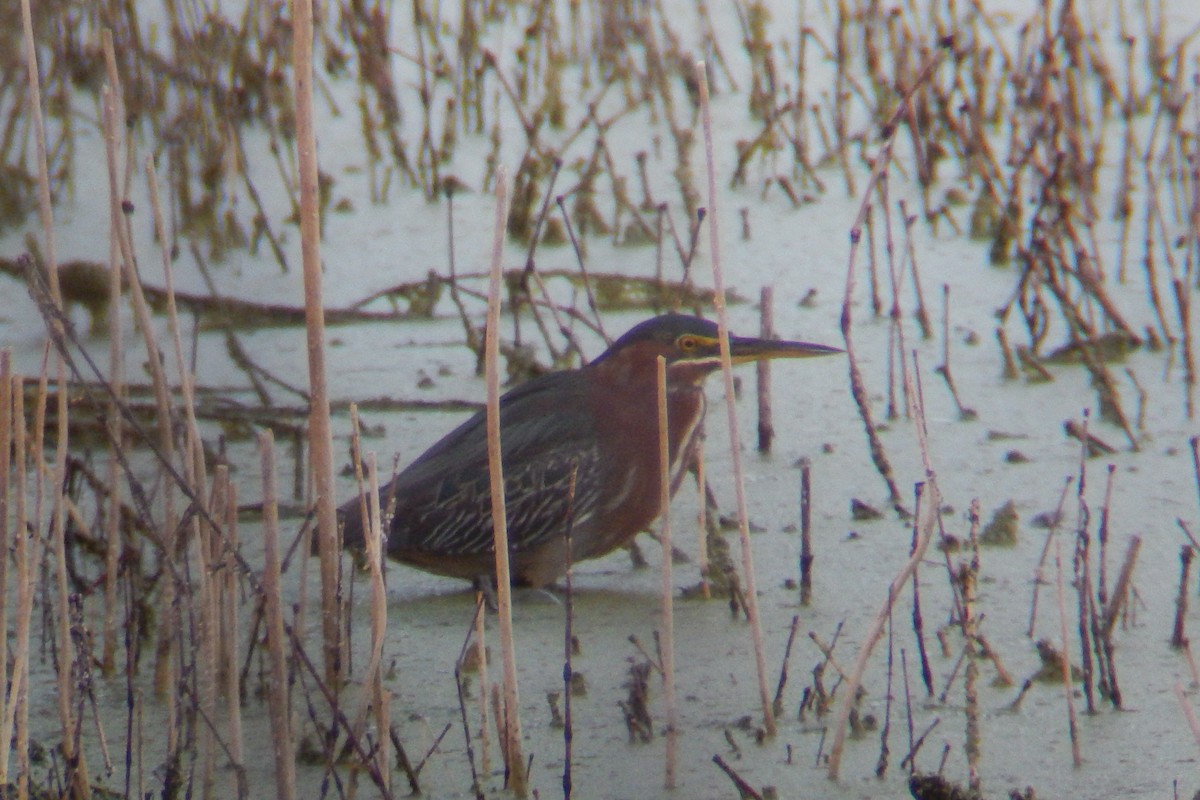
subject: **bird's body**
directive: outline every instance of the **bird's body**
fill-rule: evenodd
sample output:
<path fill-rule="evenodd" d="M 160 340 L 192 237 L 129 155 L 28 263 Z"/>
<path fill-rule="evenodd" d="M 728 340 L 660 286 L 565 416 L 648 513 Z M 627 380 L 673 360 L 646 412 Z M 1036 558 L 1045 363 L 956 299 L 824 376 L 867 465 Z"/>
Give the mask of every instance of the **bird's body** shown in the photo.
<path fill-rule="evenodd" d="M 500 400 L 500 423 L 512 577 L 521 585 L 544 586 L 564 574 L 568 565 L 568 534 L 571 562 L 602 556 L 630 541 L 661 513 L 657 401 L 657 355 L 666 356 L 671 496 L 678 488 L 694 453 L 705 410 L 702 380 L 719 365 L 715 324 L 695 317 L 668 314 L 637 325 L 588 366 L 537 377 L 507 392 Z M 386 552 L 395 559 L 438 574 L 474 580 L 494 575 L 495 563 L 484 412 L 479 412 L 430 448 L 381 491 L 381 504 L 387 509 Z M 840 351 L 818 345 L 730 338 L 735 361 L 784 356 L 816 355 Z M 358 497 L 341 508 L 346 546 L 361 546 L 365 531 Z M 573 500 L 569 490 L 573 472 L 575 480 Z"/>

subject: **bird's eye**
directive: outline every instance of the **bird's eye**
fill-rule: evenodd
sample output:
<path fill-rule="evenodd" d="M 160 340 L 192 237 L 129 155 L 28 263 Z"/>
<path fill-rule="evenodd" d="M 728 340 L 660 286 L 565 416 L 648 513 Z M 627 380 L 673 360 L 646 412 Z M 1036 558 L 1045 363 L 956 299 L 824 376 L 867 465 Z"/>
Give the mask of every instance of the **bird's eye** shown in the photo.
<path fill-rule="evenodd" d="M 679 338 L 677 342 L 680 349 L 686 352 L 689 352 L 695 349 L 698 345 L 698 341 L 695 336 L 689 335 L 684 335 Z"/>

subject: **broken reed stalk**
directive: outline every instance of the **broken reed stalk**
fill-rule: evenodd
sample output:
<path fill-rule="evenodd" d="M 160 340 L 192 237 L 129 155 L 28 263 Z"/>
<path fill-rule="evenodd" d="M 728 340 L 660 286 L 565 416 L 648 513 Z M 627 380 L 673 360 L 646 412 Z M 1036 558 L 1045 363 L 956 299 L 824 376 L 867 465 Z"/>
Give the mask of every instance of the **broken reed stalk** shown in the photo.
<path fill-rule="evenodd" d="M 1068 476 L 1065 480 L 1053 518 L 1047 532 L 1035 571 L 1029 621 L 1026 636 L 1030 639 L 1034 638 L 1040 586 L 1043 584 L 1043 571 L 1054 536 L 1062 520 L 1066 496 L 1074 480 L 1074 476 Z"/>
<path fill-rule="evenodd" d="M 490 736 L 488 726 L 488 698 L 490 682 L 488 675 L 488 661 L 485 635 L 486 631 L 486 610 L 483 592 L 476 591 L 476 610 L 474 622 L 475 630 L 475 645 L 479 668 L 478 675 L 479 684 L 478 703 L 480 718 L 479 732 L 481 757 L 480 767 L 484 774 L 490 773 Z"/>
<path fill-rule="evenodd" d="M 1176 600 L 1176 611 L 1170 643 L 1173 648 L 1180 649 L 1184 648 L 1189 644 L 1185 631 L 1185 623 L 1188 605 L 1188 593 L 1189 573 L 1194 554 L 1194 548 L 1188 544 L 1182 546 L 1180 554 L 1181 569 L 1179 589 Z"/>
<path fill-rule="evenodd" d="M 924 636 L 924 623 L 921 609 L 919 568 L 913 571 L 912 580 L 912 608 L 911 617 L 914 636 L 917 646 L 922 678 L 928 696 L 932 697 L 934 693 L 932 673 Z M 924 484 L 918 483 L 915 488 L 914 497 L 914 508 L 919 512 L 924 493 Z M 920 536 L 918 525 L 919 513 L 914 515 L 911 540 L 913 549 L 917 546 Z"/>
<path fill-rule="evenodd" d="M 1200 436 L 1193 436 L 1189 438 L 1189 444 L 1192 454 L 1193 460 L 1194 476 L 1198 492 L 1200 492 Z"/>
<path fill-rule="evenodd" d="M 763 800 L 763 795 L 755 789 L 731 767 L 727 763 L 719 754 L 714 754 L 712 760 L 727 776 L 733 783 L 739 794 L 740 800 Z"/>
<path fill-rule="evenodd" d="M 1173 686 L 1173 690 L 1183 712 L 1197 745 L 1200 746 L 1200 723 L 1190 702 L 1187 698 L 1183 687 L 1179 681 L 1176 681 Z"/>
<path fill-rule="evenodd" d="M 765 454 L 770 453 L 773 438 L 775 434 L 772 415 L 770 368 L 770 359 L 760 359 L 756 364 L 756 382 L 758 406 L 758 451 Z M 774 335 L 773 310 L 773 287 L 763 286 L 760 293 L 760 337 L 765 340 L 773 339 Z"/>
<path fill-rule="evenodd" d="M 951 353 L 950 340 L 950 284 L 943 284 L 943 307 L 942 326 L 943 348 L 943 361 L 939 369 L 955 404 L 961 420 L 972 419 L 976 416 L 974 411 L 963 406 L 952 375 L 950 357 Z"/>
<path fill-rule="evenodd" d="M 768 736 L 775 736 L 776 725 L 772 711 L 767 679 L 764 647 L 759 610 L 742 470 L 740 445 L 723 276 L 721 267 L 716 169 L 705 62 L 696 62 L 696 75 L 699 93 L 708 181 L 708 201 L 710 256 L 714 282 L 714 303 L 718 319 L 721 363 L 730 438 L 732 475 L 736 497 L 743 572 L 745 582 L 744 593 L 745 607 L 750 624 L 755 656 L 757 682 L 764 727 Z"/>
<path fill-rule="evenodd" d="M 217 742 L 216 737 L 218 677 L 221 661 L 219 637 L 220 611 L 219 533 L 206 523 L 200 524 L 197 516 L 198 537 L 196 541 L 198 556 L 197 596 L 200 605 L 196 631 L 196 647 L 193 662 L 195 673 L 195 707 L 204 723 L 199 724 L 196 734 L 199 741 L 201 796 L 211 796 L 213 792 Z M 222 517 L 226 500 L 223 494 L 224 488 L 213 482 L 212 495 L 205 500 L 209 513 L 214 519 Z"/>
<path fill-rule="evenodd" d="M 874 771 L 877 778 L 884 778 L 888 769 L 890 754 L 890 736 L 893 698 L 894 660 L 895 649 L 894 644 L 894 617 L 890 615 L 887 625 L 888 638 L 887 651 L 886 679 L 884 696 L 885 702 L 883 723 L 880 727 L 880 750 Z"/>
<path fill-rule="evenodd" d="M 889 187 L 889 172 L 885 169 L 879 176 L 873 188 L 878 192 L 879 204 L 884 222 L 884 247 L 891 290 L 892 300 L 889 315 L 889 358 L 887 370 L 888 382 L 888 420 L 895 420 L 898 415 L 895 406 L 894 381 L 895 365 L 898 361 L 901 385 L 908 381 L 906 355 L 907 349 L 900 300 L 900 288 L 902 264 L 897 264 L 896 252 L 892 222 Z M 905 396 L 905 417 L 911 416 L 911 409 Z"/>
<path fill-rule="evenodd" d="M 384 696 L 382 672 L 384 632 L 388 626 L 388 599 L 383 577 L 383 554 L 380 545 L 383 541 L 382 517 L 380 513 L 378 467 L 376 453 L 372 452 L 365 456 L 360 455 L 359 404 L 350 403 L 350 457 L 354 463 L 354 475 L 359 495 L 359 511 L 365 532 L 364 543 L 366 548 L 367 568 L 371 573 L 371 654 L 367 659 L 364 702 L 349 731 L 349 737 L 356 741 L 364 739 L 367 717 L 376 714 L 376 734 L 379 738 L 370 749 L 376 759 L 376 769 L 367 771 L 373 776 L 379 775 L 384 785 L 379 789 L 386 794 L 391 778 L 387 755 L 390 724 L 389 698 Z M 347 635 L 347 650 L 352 645 Z"/>
<path fill-rule="evenodd" d="M 13 550 L 17 587 L 16 631 L 12 649 L 13 659 L 0 729 L 0 741 L 13 742 L 14 727 L 16 731 L 15 746 L 0 753 L 0 785 L 8 785 L 8 754 L 15 751 L 17 759 L 19 796 L 28 796 L 28 785 L 30 774 L 28 720 L 28 691 L 30 671 L 30 631 L 33 621 L 33 605 L 40 574 L 43 540 L 28 527 L 27 499 L 28 479 L 27 470 L 28 458 L 23 383 L 21 376 L 13 375 L 11 383 L 13 434 L 14 535 Z M 44 403 L 44 393 L 39 393 L 39 403 Z"/>
<path fill-rule="evenodd" d="M 1108 466 L 1104 500 L 1102 505 L 1097 535 L 1099 545 L 1096 599 L 1100 609 L 1104 608 L 1107 603 L 1107 563 L 1108 559 L 1107 550 L 1110 513 L 1116 466 L 1110 462 Z M 1093 607 L 1093 618 L 1096 618 L 1096 611 Z"/>
<path fill-rule="evenodd" d="M 12 354 L 10 349 L 0 349 L 0 553 L 11 553 L 9 521 L 9 507 L 13 428 L 12 407 Z M 8 642 L 8 623 L 9 557 L 0 558 L 0 641 Z M 8 684 L 8 657 L 0 658 L 0 688 Z M 0 690 L 0 720 L 4 715 L 4 694 Z"/>
<path fill-rule="evenodd" d="M 817 633 L 813 631 L 809 631 L 808 635 L 810 639 L 818 648 L 821 652 L 825 660 L 822 669 L 827 666 L 832 667 L 837 674 L 839 679 L 843 681 L 846 679 L 846 674 L 838 661 L 833 655 L 833 651 L 842 630 L 842 623 L 839 623 L 832 640 L 826 644 Z"/>
<path fill-rule="evenodd" d="M 120 268 L 120 240 L 124 219 L 116 203 L 109 204 L 109 260 L 109 372 L 107 379 L 114 395 L 108 400 L 106 425 L 109 442 L 122 442 L 125 432 L 119 404 L 125 397 L 122 316 L 116 310 L 120 308 L 122 292 L 122 272 Z M 110 677 L 116 666 L 119 559 L 121 548 L 120 509 L 122 490 L 120 459 L 114 447 L 110 447 L 107 464 L 108 503 L 105 516 L 105 605 L 101 662 L 101 672 Z M 105 29 L 101 35 L 109 87 L 119 87 L 111 30 Z M 120 100 L 118 91 L 112 91 L 104 97 L 106 105 L 104 110 L 106 139 L 114 137 L 113 146 L 117 147 L 116 132 L 110 129 L 109 121 L 120 115 L 106 106 Z"/>
<path fill-rule="evenodd" d="M 1077 768 L 1083 765 L 1080 747 L 1077 720 L 1071 684 L 1071 670 L 1069 654 L 1069 639 L 1060 542 L 1055 542 L 1056 590 L 1060 619 L 1062 680 L 1068 715 L 1069 735 L 1071 743 L 1073 764 Z"/>
<path fill-rule="evenodd" d="M 21 661 L 28 658 L 28 633 L 22 641 L 21 633 L 23 621 L 28 624 L 27 618 L 20 613 L 26 575 L 22 564 L 26 557 L 26 456 L 23 378 L 19 375 L 9 374 L 9 358 L 5 358 L 5 386 L 3 394 L 6 402 L 5 413 L 9 426 L 4 435 L 6 449 L 2 457 L 7 463 L 8 453 L 12 454 L 12 473 L 5 478 L 4 517 L 0 525 L 7 526 L 8 512 L 7 500 L 9 488 L 13 487 L 14 510 L 12 551 L 18 591 L 18 606 L 15 649 L 13 655 L 11 679 L 0 685 L 0 735 L 3 741 L 12 741 L 14 713 L 21 688 L 25 679 L 20 668 Z M 8 785 L 8 750 L 0 754 L 0 785 Z M 7 674 L 8 657 L 0 660 Z M 5 552 L 10 545 L 6 530 Z"/>
<path fill-rule="evenodd" d="M 500 695 L 501 685 L 494 684 L 489 687 L 490 691 L 489 696 L 491 708 L 491 716 L 495 724 L 498 744 L 502 758 L 505 762 L 507 771 L 507 761 L 509 750 L 506 732 L 504 725 L 505 716 Z"/>
<path fill-rule="evenodd" d="M 900 648 L 901 672 L 904 689 L 906 726 L 909 749 L 907 756 L 901 763 L 901 769 L 905 769 L 906 763 L 910 776 L 916 770 L 911 763 L 911 759 L 915 742 L 913 711 L 910 682 L 907 664 L 906 648 Z"/>
<path fill-rule="evenodd" d="M 812 590 L 812 567 L 815 557 L 812 550 L 811 533 L 811 461 L 806 457 L 801 460 L 800 513 L 800 534 L 801 538 L 799 563 L 800 583 L 800 601 L 802 605 L 810 605 Z"/>
<path fill-rule="evenodd" d="M 383 647 L 387 631 L 387 615 L 386 588 L 384 582 L 382 544 L 383 536 L 378 473 L 375 452 L 369 452 L 366 459 L 369 481 L 368 497 L 370 526 L 366 549 L 370 572 L 371 592 L 371 652 L 368 664 L 366 683 L 368 694 L 376 716 L 376 732 L 375 755 L 379 773 L 384 784 L 378 788 L 386 794 L 390 786 L 390 742 L 388 734 L 390 727 L 390 702 L 383 686 L 382 671 Z"/>
<path fill-rule="evenodd" d="M 772 705 L 772 712 L 778 717 L 783 715 L 783 694 L 788 679 L 790 655 L 792 651 L 796 635 L 798 631 L 800 619 L 798 615 L 793 615 L 786 644 L 775 693 Z"/>
<path fill-rule="evenodd" d="M 1133 570 L 1135 566 L 1141 543 L 1141 536 L 1133 535 L 1130 539 L 1120 571 L 1112 593 L 1112 598 L 1107 608 L 1103 609 L 1103 624 L 1101 632 L 1106 641 L 1110 636 L 1120 615 L 1121 610 L 1127 599 L 1131 583 Z"/>
<path fill-rule="evenodd" d="M 1190 639 L 1184 643 L 1183 652 L 1190 671 L 1192 687 L 1200 687 L 1200 670 L 1193 655 L 1190 645 Z M 1113 702 L 1119 708 L 1119 703 Z"/>
<path fill-rule="evenodd" d="M 670 511 L 671 487 L 666 369 L 666 359 L 660 354 L 657 358 L 657 409 L 660 471 L 661 537 L 662 556 L 660 562 L 661 619 L 662 633 L 660 641 L 666 724 L 666 738 L 664 776 L 664 789 L 673 790 L 676 785 L 676 765 L 678 741 L 678 724 L 675 685 L 672 562 L 672 533 Z"/>
<path fill-rule="evenodd" d="M 76 751 L 75 688 L 75 647 L 71 637 L 71 620 L 66 543 L 66 466 L 68 450 L 68 397 L 69 389 L 64 359 L 55 358 L 58 387 L 56 401 L 56 444 L 51 486 L 54 492 L 52 523 L 52 539 L 55 585 L 57 592 L 57 678 L 58 682 L 57 697 L 62 733 L 61 747 L 67 773 L 69 792 L 72 797 L 90 797 L 90 785 L 84 755 Z"/>
<path fill-rule="evenodd" d="M 502 165 L 498 168 L 495 180 L 495 209 L 485 342 L 485 360 L 487 393 L 486 422 L 496 573 L 496 587 L 504 683 L 503 726 L 504 757 L 510 790 L 518 797 L 525 797 L 528 791 L 524 760 L 522 755 L 515 645 L 513 637 L 509 551 L 500 430 L 500 376 L 499 333 L 503 256 L 510 201 L 507 170 Z"/>
<path fill-rule="evenodd" d="M 1087 715 L 1095 714 L 1095 699 L 1096 671 L 1100 673 L 1100 686 L 1106 687 L 1105 670 L 1100 642 L 1095 642 L 1095 655 L 1100 659 L 1098 664 L 1093 659 L 1093 642 L 1089 622 L 1094 618 L 1090 571 L 1090 541 L 1086 522 L 1077 529 L 1074 551 L 1073 565 L 1074 573 L 1072 584 L 1077 592 L 1077 619 L 1081 648 L 1081 666 L 1086 704 L 1085 708 Z M 1080 497 L 1081 520 L 1088 520 L 1086 503 Z"/>
<path fill-rule="evenodd" d="M 118 614 L 120 609 L 119 586 L 119 560 L 122 542 L 121 527 L 121 503 L 124 495 L 120 459 L 115 449 L 110 446 L 106 463 L 106 482 L 108 497 L 104 521 L 105 543 L 104 610 L 102 637 L 101 672 L 106 676 L 114 675 L 118 638 Z M 109 302 L 108 328 L 109 346 L 109 370 L 107 378 L 112 387 L 114 397 L 108 398 L 106 423 L 109 442 L 124 442 L 124 424 L 119 403 L 126 398 L 122 315 L 116 310 L 121 308 L 122 286 L 122 272 L 119 266 L 120 261 L 119 238 L 123 220 L 115 215 L 115 209 L 110 205 Z"/>
<path fill-rule="evenodd" d="M 707 503 L 705 457 L 705 438 L 701 435 L 697 440 L 696 455 L 696 482 L 699 500 L 697 516 L 698 526 L 698 542 L 697 557 L 700 579 L 700 589 L 703 599 L 707 600 L 711 598 L 709 579 L 710 567 L 708 551 Z"/>
<path fill-rule="evenodd" d="M 230 480 L 229 465 L 217 465 L 214 475 L 214 487 L 220 486 L 224 504 L 225 540 L 220 562 L 220 648 L 221 666 L 217 673 L 223 677 L 222 690 L 225 698 L 228 727 L 228 748 L 232 767 L 235 772 L 239 799 L 250 796 L 245 767 L 241 712 L 241 688 L 239 670 L 239 606 L 238 577 L 240 573 L 234 554 L 238 547 L 238 509 L 236 485 Z"/>
<path fill-rule="evenodd" d="M 920 281 L 916 250 L 912 234 L 912 230 L 917 219 L 917 215 L 910 215 L 907 210 L 907 205 L 902 198 L 898 203 L 905 228 L 905 257 L 908 262 L 912 279 L 915 298 L 915 305 L 914 314 L 922 333 L 922 337 L 927 340 L 932 339 L 932 329 L 927 308 L 924 300 L 922 287 Z M 910 126 L 910 131 L 916 132 L 915 126 Z"/>
<path fill-rule="evenodd" d="M 280 555 L 273 432 L 268 428 L 258 434 L 262 473 L 263 499 L 262 503 L 263 519 L 264 563 L 262 586 L 270 680 L 267 697 L 272 729 L 271 735 L 276 775 L 276 796 L 281 800 L 293 800 L 296 796 L 295 771 L 295 750 L 292 736 L 285 645 L 285 630 L 282 607 L 280 575 Z"/>
<path fill-rule="evenodd" d="M 964 644 L 967 663 L 964 681 L 966 726 L 964 749 L 968 765 L 968 787 L 978 794 L 981 790 L 980 761 L 982 741 L 980 724 L 978 691 L 977 636 L 978 617 L 975 612 L 976 594 L 980 565 L 978 532 L 980 524 L 980 504 L 978 498 L 973 498 L 969 508 L 971 561 L 960 570 L 960 581 L 963 604 L 963 624 Z"/>
<path fill-rule="evenodd" d="M 312 0 L 297 0 L 292 5 L 293 68 L 300 225 L 305 305 L 307 355 L 310 392 L 308 426 L 310 472 L 315 496 L 322 599 L 322 627 L 325 682 L 336 691 L 340 685 L 341 661 L 341 590 L 339 578 L 339 548 L 335 501 L 331 426 L 325 365 L 325 336 L 320 238 L 320 201 L 314 120 L 312 50 L 313 46 Z"/>
<path fill-rule="evenodd" d="M 1193 419 L 1195 414 L 1195 402 L 1196 368 L 1192 342 L 1190 306 L 1190 294 L 1182 278 L 1176 277 L 1171 280 L 1182 331 L 1181 336 L 1182 342 L 1184 366 L 1185 406 L 1188 419 Z"/>
<path fill-rule="evenodd" d="M 472 638 L 476 633 L 479 617 L 483 613 L 484 595 L 478 588 L 474 593 L 475 601 L 473 618 L 455 663 L 453 672 L 467 759 L 471 777 L 471 791 L 476 800 L 485 800 L 479 781 L 479 772 L 476 765 L 466 704 L 466 688 L 463 673 L 467 663 L 467 656 L 472 645 Z M 416 778 L 417 773 L 408 765 L 406 755 L 396 739 L 398 755 L 409 782 L 413 794 L 419 793 L 420 788 Z M 478 696 L 481 702 L 486 702 L 487 686 L 482 681 Z M 489 774 L 485 768 L 484 774 Z"/>

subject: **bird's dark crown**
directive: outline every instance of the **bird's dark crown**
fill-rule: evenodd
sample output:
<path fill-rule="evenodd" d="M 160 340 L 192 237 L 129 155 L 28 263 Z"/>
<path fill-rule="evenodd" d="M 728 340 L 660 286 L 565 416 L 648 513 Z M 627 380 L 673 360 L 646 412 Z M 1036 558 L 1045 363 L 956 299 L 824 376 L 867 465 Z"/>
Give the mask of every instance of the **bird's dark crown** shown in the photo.
<path fill-rule="evenodd" d="M 697 317 L 680 314 L 666 314 L 645 321 L 635 326 L 619 338 L 597 359 L 597 363 L 639 345 L 655 345 L 668 361 L 685 359 L 689 360 L 701 356 L 711 356 L 717 352 L 719 331 L 715 322 Z"/>

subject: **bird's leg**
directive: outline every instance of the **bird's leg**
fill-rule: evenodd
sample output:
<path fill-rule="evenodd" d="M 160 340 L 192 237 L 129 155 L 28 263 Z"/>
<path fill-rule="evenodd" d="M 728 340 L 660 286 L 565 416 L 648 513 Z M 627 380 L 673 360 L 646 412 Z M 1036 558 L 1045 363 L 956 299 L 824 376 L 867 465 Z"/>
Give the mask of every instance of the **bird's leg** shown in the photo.
<path fill-rule="evenodd" d="M 482 574 L 475 577 L 472 582 L 474 589 L 482 595 L 489 611 L 493 613 L 498 612 L 498 601 L 492 576 L 488 574 Z M 533 596 L 543 597 L 556 604 L 561 605 L 561 600 L 556 596 L 557 586 L 551 586 L 536 588 L 522 585 L 519 591 L 513 598 L 527 598 Z"/>
<path fill-rule="evenodd" d="M 561 607 L 564 602 L 559 598 L 563 588 L 555 584 L 539 587 L 521 587 L 515 595 L 516 599 L 523 604 L 540 600 L 548 602 Z"/>
<path fill-rule="evenodd" d="M 640 547 L 635 539 L 632 539 L 624 545 L 630 556 L 633 569 L 640 569 L 645 568 L 649 565 L 642 552 Z"/>
<path fill-rule="evenodd" d="M 494 613 L 498 611 L 498 601 L 493 581 L 491 575 L 485 574 L 477 575 L 472 581 L 473 586 L 476 591 L 482 594 L 486 603 L 488 610 Z"/>
<path fill-rule="evenodd" d="M 677 546 L 672 545 L 671 550 L 671 558 L 673 564 L 687 564 L 691 563 L 691 559 L 689 555 Z M 663 542 L 662 538 L 659 532 L 648 528 L 644 533 L 655 541 L 661 546 Z M 639 566 L 646 566 L 645 560 L 643 556 L 642 562 Z"/>

